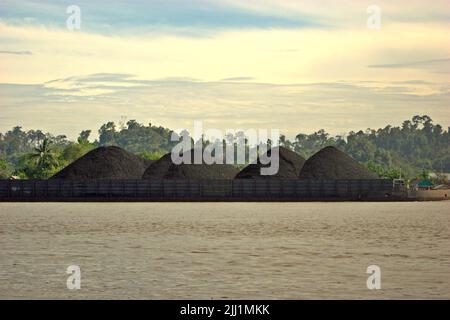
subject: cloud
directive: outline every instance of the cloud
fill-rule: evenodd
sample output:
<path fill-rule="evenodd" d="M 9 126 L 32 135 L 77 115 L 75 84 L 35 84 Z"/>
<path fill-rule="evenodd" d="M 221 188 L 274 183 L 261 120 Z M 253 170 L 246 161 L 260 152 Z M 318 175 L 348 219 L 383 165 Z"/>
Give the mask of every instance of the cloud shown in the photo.
<path fill-rule="evenodd" d="M 71 83 L 76 82 L 80 83 L 85 82 L 116 82 L 123 81 L 136 76 L 132 74 L 120 73 L 97 73 L 84 76 L 71 77 L 60 79 L 56 79 L 46 82 L 46 84 L 65 83 Z"/>
<path fill-rule="evenodd" d="M 437 122 L 445 127 L 450 125 L 447 108 L 450 97 L 450 83 L 430 83 L 419 79 L 410 83 L 389 82 L 340 82 L 292 84 L 282 84 L 247 82 L 202 81 L 174 79 L 138 79 L 130 75 L 95 74 L 66 78 L 40 85 L 0 84 L 0 107 L 2 111 L 0 122 L 0 131 L 5 131 L 16 125 L 21 125 L 25 128 L 40 128 L 57 133 L 64 133 L 74 138 L 83 129 L 97 130 L 103 123 L 113 120 L 118 121 L 123 116 L 145 123 L 149 122 L 173 128 L 191 128 L 194 120 L 203 120 L 206 126 L 220 129 L 277 128 L 291 138 L 300 132 L 312 132 L 323 128 L 334 134 L 342 134 L 351 130 L 382 127 L 388 124 L 398 124 L 416 114 L 428 114 Z M 92 78 L 103 81 L 92 82 Z"/>
<path fill-rule="evenodd" d="M 112 1 L 107 5 L 99 1 L 77 0 L 82 10 L 82 29 L 78 32 L 70 32 L 65 26 L 67 15 L 65 10 L 70 1 L 3 0 L 0 15 L 0 43 L 4 49 L 25 48 L 35 53 L 25 58 L 19 54 L 4 53 L 0 60 L 0 83 L 10 83 L 0 86 L 1 131 L 18 123 L 30 128 L 39 125 L 55 132 L 66 132 L 75 137 L 81 128 L 97 129 L 100 124 L 123 115 L 145 122 L 150 121 L 175 128 L 189 125 L 193 119 L 206 119 L 214 125 L 222 127 L 255 126 L 279 128 L 290 134 L 323 128 L 337 132 L 369 126 L 376 127 L 405 119 L 416 113 L 427 113 L 446 126 L 448 122 L 448 61 L 442 58 L 450 56 L 448 33 L 449 21 L 431 18 L 430 10 L 443 13 L 449 12 L 448 0 L 437 0 L 431 5 L 422 1 L 381 1 L 383 28 L 375 33 L 366 29 L 366 5 L 359 1 L 237 0 L 222 0 Z M 398 18 L 398 14 L 419 18 L 427 23 Z"/>
<path fill-rule="evenodd" d="M 239 77 L 233 77 L 221 79 L 220 81 L 232 81 L 230 82 L 237 81 L 250 81 L 255 80 L 255 78 L 246 76 L 241 76 Z"/>
<path fill-rule="evenodd" d="M 413 61 L 418 61 L 424 57 L 436 56 L 449 57 L 446 29 L 435 26 L 409 26 L 407 30 L 402 26 L 390 27 L 389 32 L 375 34 L 364 29 L 346 30 L 299 29 L 293 30 L 244 30 L 219 33 L 207 38 L 188 38 L 171 35 L 164 36 L 142 33 L 126 36 L 108 36 L 85 32 L 71 32 L 66 29 L 28 26 L 17 26 L 0 22 L 0 42 L 15 43 L 39 53 L 23 59 L 17 55 L 2 55 L 0 82 L 41 83 L 56 78 L 69 77 L 75 71 L 81 74 L 134 74 L 143 79 L 168 78 L 193 78 L 211 81 L 249 75 L 259 82 L 282 83 L 322 82 L 342 80 L 406 80 L 410 79 L 439 80 L 446 78 L 444 74 L 439 75 L 440 70 L 433 70 L 433 78 L 427 69 L 366 68 L 375 61 L 404 61 L 404 57 L 408 57 Z M 410 35 L 404 38 L 405 31 Z"/>
<path fill-rule="evenodd" d="M 397 70 L 423 70 L 431 73 L 444 75 L 450 73 L 450 57 L 445 59 L 436 59 L 415 61 L 396 63 L 383 64 L 369 65 L 369 68 L 377 69 L 381 69 L 390 70 L 388 69 Z"/>
<path fill-rule="evenodd" d="M 193 0 L 180 0 L 148 1 L 132 0 L 124 2 L 120 1 L 114 1 L 105 5 L 103 1 L 80 0 L 76 4 L 80 7 L 82 15 L 82 29 L 91 32 L 106 34 L 128 34 L 148 30 L 158 30 L 164 32 L 182 34 L 186 36 L 200 36 L 213 32 L 234 29 L 254 29 L 320 27 L 319 23 L 315 21 L 310 17 L 299 12 L 261 12 L 234 5 L 225 1 Z M 10 0 L 5 0 L 4 7 L 8 9 L 0 12 L 0 18 L 7 22 L 16 23 L 40 23 L 47 26 L 55 26 L 64 27 L 67 18 L 66 7 L 72 3 L 65 1 L 45 0 L 47 1 L 29 0 L 20 4 Z"/>
<path fill-rule="evenodd" d="M 445 66 L 449 66 L 450 64 L 450 58 L 445 58 L 447 59 L 441 59 L 427 60 L 417 61 L 398 63 L 386 64 L 382 64 L 370 65 L 367 67 L 372 68 L 425 68 L 438 65 Z"/>
<path fill-rule="evenodd" d="M 34 54 L 30 51 L 12 51 L 4 50 L 0 50 L 0 54 L 4 54 L 19 55 L 31 55 Z"/>

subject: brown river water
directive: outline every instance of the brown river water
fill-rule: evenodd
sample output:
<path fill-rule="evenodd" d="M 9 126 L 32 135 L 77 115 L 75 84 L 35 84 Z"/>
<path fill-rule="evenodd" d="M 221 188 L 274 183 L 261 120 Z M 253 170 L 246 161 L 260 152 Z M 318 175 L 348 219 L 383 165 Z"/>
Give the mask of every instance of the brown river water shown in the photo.
<path fill-rule="evenodd" d="M 365 203 L 359 202 L 321 203 L 0 203 L 0 299 L 47 299 L 51 298 L 74 299 L 296 299 L 334 298 L 355 299 L 417 299 L 450 299 L 450 201 L 444 202 Z M 81 273 L 81 290 L 69 290 L 65 282 L 69 276 L 65 271 L 69 265 L 79 265 Z M 366 282 L 369 276 L 366 272 L 369 265 L 378 265 L 381 271 L 381 290 L 368 290 Z"/>

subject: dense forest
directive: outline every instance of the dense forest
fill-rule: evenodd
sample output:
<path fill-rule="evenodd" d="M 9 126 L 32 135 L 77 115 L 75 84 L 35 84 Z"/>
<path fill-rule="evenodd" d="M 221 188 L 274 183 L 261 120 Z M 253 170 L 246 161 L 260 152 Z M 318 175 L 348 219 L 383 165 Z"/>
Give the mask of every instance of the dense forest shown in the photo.
<path fill-rule="evenodd" d="M 450 171 L 450 138 L 449 129 L 445 130 L 438 124 L 434 124 L 432 118 L 426 116 L 415 116 L 410 120 L 405 120 L 400 127 L 388 126 L 376 130 L 368 129 L 364 131 L 350 132 L 345 136 L 332 136 L 323 130 L 310 134 L 299 133 L 292 142 L 284 136 L 280 136 L 280 145 L 290 148 L 307 158 L 325 146 L 336 146 L 383 177 L 395 178 L 400 176 L 411 179 L 433 172 L 437 174 Z M 18 126 L 5 133 L 0 133 L 0 178 L 6 178 L 13 175 L 23 178 L 47 178 L 91 150 L 99 146 L 115 145 L 146 158 L 154 160 L 169 152 L 176 143 L 170 140 L 172 131 L 166 128 L 141 124 L 134 120 L 130 120 L 125 124 L 117 125 L 112 121 L 101 126 L 98 132 L 98 139 L 90 141 L 91 130 L 83 130 L 76 141 L 71 141 L 64 135 L 57 136 L 38 130 L 25 131 Z"/>

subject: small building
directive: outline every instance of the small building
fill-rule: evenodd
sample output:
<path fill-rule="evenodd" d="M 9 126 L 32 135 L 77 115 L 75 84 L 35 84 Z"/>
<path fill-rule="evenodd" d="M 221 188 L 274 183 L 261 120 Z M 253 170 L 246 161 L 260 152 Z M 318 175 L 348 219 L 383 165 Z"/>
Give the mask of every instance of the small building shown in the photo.
<path fill-rule="evenodd" d="M 410 197 L 414 198 L 418 200 L 450 200 L 450 190 L 447 185 L 442 185 L 436 186 L 430 181 L 426 180 L 422 180 L 415 184 L 413 189 L 409 192 Z"/>
<path fill-rule="evenodd" d="M 429 190 L 433 189 L 434 185 L 431 181 L 427 180 L 421 180 L 423 181 L 419 181 L 416 186 L 416 189 L 421 190 Z"/>

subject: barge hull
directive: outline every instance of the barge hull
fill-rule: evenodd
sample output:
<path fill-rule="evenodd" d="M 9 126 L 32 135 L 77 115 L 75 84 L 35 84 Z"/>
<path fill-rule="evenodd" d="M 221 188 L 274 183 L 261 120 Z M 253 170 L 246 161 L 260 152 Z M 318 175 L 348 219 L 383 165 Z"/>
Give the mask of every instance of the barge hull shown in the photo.
<path fill-rule="evenodd" d="M 0 201 L 46 202 L 55 201 L 69 202 L 96 201 L 106 202 L 125 201 L 135 202 L 170 201 L 300 201 L 400 201 L 417 200 L 409 197 L 406 190 L 396 190 L 393 186 L 393 181 L 384 179 L 362 180 L 275 180 L 237 179 L 235 180 L 99 180 L 78 181 L 56 180 L 0 180 Z"/>

